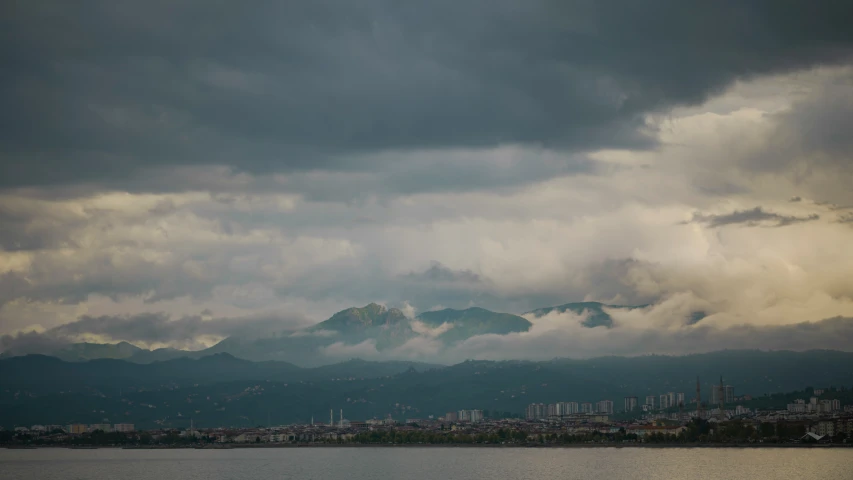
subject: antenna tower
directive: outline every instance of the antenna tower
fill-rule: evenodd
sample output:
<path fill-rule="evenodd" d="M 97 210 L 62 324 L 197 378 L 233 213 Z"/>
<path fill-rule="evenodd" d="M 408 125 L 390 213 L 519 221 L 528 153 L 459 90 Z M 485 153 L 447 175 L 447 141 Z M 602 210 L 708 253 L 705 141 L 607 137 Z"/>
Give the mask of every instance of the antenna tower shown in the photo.
<path fill-rule="evenodd" d="M 701 393 L 699 377 L 697 375 L 696 388 L 696 395 L 697 411 L 697 415 L 700 419 L 703 418 L 703 408 L 701 398 Z"/>

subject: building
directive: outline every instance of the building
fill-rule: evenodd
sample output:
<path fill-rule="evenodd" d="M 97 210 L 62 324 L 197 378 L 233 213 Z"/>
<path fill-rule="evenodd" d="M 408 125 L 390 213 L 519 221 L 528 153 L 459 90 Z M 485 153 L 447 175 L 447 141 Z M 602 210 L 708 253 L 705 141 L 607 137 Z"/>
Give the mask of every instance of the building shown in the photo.
<path fill-rule="evenodd" d="M 841 406 L 840 401 L 839 399 L 835 399 L 831 400 L 831 411 L 835 412 L 841 410 Z"/>
<path fill-rule="evenodd" d="M 558 414 L 557 408 L 557 404 L 548 404 L 547 407 L 547 415 L 548 417 L 557 416 Z"/>
<path fill-rule="evenodd" d="M 824 389 L 815 389 L 814 388 L 813 393 L 815 396 L 819 396 L 823 394 L 824 393 Z"/>
<path fill-rule="evenodd" d="M 676 405 L 683 406 L 685 403 L 685 394 L 683 393 L 676 393 Z"/>
<path fill-rule="evenodd" d="M 832 420 L 823 420 L 818 422 L 815 429 L 817 434 L 823 436 L 827 436 L 831 437 L 835 435 L 835 422 Z"/>
<path fill-rule="evenodd" d="M 750 413 L 752 411 L 748 408 L 744 407 L 740 405 L 737 405 L 735 409 L 735 415 L 746 415 Z"/>
<path fill-rule="evenodd" d="M 567 406 L 568 410 L 566 413 L 570 415 L 579 413 L 579 406 L 578 402 L 567 402 Z"/>
<path fill-rule="evenodd" d="M 586 402 L 580 404 L 580 412 L 583 413 L 593 413 L 593 407 L 592 403 Z"/>
<path fill-rule="evenodd" d="M 458 416 L 456 412 L 449 412 L 445 414 L 444 420 L 447 421 L 456 421 L 458 420 Z"/>
<path fill-rule="evenodd" d="M 458 421 L 467 422 L 478 422 L 483 420 L 483 414 L 481 410 L 460 410 L 458 413 Z"/>
<path fill-rule="evenodd" d="M 634 396 L 630 397 L 624 397 L 624 412 L 630 412 L 636 410 L 638 406 L 638 398 Z"/>
<path fill-rule="evenodd" d="M 610 414 L 614 413 L 613 401 L 609 400 L 603 400 L 596 403 L 596 413 L 606 414 Z"/>
<path fill-rule="evenodd" d="M 87 432 L 88 430 L 88 426 L 83 424 L 72 424 L 67 427 L 67 432 L 73 434 L 82 434 Z"/>
<path fill-rule="evenodd" d="M 537 420 L 545 418 L 547 412 L 547 408 L 544 404 L 540 403 L 528 404 L 526 415 L 527 420 Z"/>
<path fill-rule="evenodd" d="M 735 402 L 734 387 L 730 385 L 726 385 L 722 387 L 719 385 L 712 385 L 711 390 L 710 404 L 713 406 L 719 405 L 721 398 L 725 404 L 730 404 Z"/>
<path fill-rule="evenodd" d="M 676 394 L 673 392 L 669 392 L 667 393 L 668 401 L 668 406 L 670 407 L 677 406 L 676 399 Z"/>
<path fill-rule="evenodd" d="M 659 396 L 659 408 L 663 410 L 664 409 L 666 409 L 670 407 L 669 402 L 669 396 L 666 394 L 664 394 Z"/>
<path fill-rule="evenodd" d="M 113 430 L 116 432 L 132 432 L 136 429 L 134 429 L 134 424 L 115 424 Z"/>
<path fill-rule="evenodd" d="M 653 409 L 654 409 L 655 403 L 655 396 L 646 396 L 645 403 L 645 405 L 649 406 Z"/>

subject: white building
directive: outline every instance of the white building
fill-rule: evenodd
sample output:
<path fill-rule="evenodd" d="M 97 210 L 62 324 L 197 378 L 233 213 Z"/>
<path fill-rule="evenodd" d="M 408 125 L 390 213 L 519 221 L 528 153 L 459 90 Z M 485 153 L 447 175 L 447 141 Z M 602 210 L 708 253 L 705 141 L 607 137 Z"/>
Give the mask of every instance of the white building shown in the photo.
<path fill-rule="evenodd" d="M 606 414 L 610 414 L 614 413 L 613 401 L 609 400 L 602 400 L 597 403 L 596 409 L 597 413 Z"/>

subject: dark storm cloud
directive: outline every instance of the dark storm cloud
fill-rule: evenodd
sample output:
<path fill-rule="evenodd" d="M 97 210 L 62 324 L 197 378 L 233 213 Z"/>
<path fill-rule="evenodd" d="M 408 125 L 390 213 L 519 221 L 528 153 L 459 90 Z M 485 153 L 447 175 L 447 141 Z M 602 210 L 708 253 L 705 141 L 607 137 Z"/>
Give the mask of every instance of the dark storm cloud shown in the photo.
<path fill-rule="evenodd" d="M 110 0 L 101 2 L 5 2 L 2 10 L 0 101 L 5 105 L 0 127 L 0 183 L 7 186 L 103 182 L 121 186 L 152 166 L 221 164 L 256 173 L 310 169 L 377 170 L 395 162 L 394 155 L 372 158 L 370 152 L 525 144 L 570 151 L 604 147 L 646 147 L 651 144 L 641 114 L 701 101 L 739 78 L 843 61 L 851 55 L 853 3 L 827 0 L 680 1 L 578 0 L 396 2 L 391 0 L 288 2 L 139 2 Z M 168 184 L 149 183 L 136 188 L 168 188 Z"/>
<path fill-rule="evenodd" d="M 756 207 L 752 209 L 736 211 L 728 214 L 714 215 L 694 214 L 691 222 L 704 224 L 712 228 L 730 225 L 740 225 L 752 227 L 762 226 L 779 227 L 788 226 L 794 224 L 818 220 L 820 217 L 816 214 L 812 214 L 805 216 L 784 215 L 766 211 L 761 207 Z"/>

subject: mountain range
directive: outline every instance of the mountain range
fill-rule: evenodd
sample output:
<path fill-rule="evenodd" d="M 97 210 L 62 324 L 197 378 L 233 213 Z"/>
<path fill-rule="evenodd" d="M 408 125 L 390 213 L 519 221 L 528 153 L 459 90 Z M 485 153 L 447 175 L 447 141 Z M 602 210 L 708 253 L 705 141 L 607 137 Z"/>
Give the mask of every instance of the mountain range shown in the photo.
<path fill-rule="evenodd" d="M 329 361 L 317 353 L 332 346 L 356 346 L 362 344 L 379 352 L 393 351 L 416 337 L 424 337 L 444 345 L 452 345 L 478 335 L 504 335 L 529 331 L 533 324 L 529 321 L 549 314 L 570 312 L 585 317 L 581 325 L 591 328 L 611 328 L 614 322 L 608 311 L 641 309 L 649 306 L 608 305 L 596 302 L 578 302 L 537 309 L 520 315 L 496 312 L 477 307 L 459 310 L 450 308 L 424 312 L 410 319 L 400 310 L 373 303 L 360 308 L 352 307 L 336 313 L 326 320 L 303 330 L 282 332 L 258 337 L 231 336 L 205 350 L 187 351 L 170 348 L 147 350 L 123 341 L 115 344 L 77 343 L 35 350 L 8 350 L 1 353 L 0 358 L 36 353 L 48 355 L 70 361 L 82 361 L 94 359 L 122 359 L 137 363 L 148 363 L 185 357 L 198 358 L 218 353 L 227 353 L 239 358 L 256 361 L 284 361 L 306 366 L 317 366 Z M 695 323 L 705 314 L 697 311 L 687 320 Z"/>
<path fill-rule="evenodd" d="M 185 358 L 141 364 L 111 358 L 72 363 L 39 354 L 0 359 L 0 426 L 7 428 L 19 425 L 85 423 L 133 423 L 144 429 L 160 426 L 187 427 L 192 417 L 196 426 L 248 426 L 316 421 L 328 418 L 329 409 L 342 410 L 349 419 L 383 418 L 389 414 L 398 419 L 443 415 L 447 411 L 475 408 L 506 414 L 521 414 L 529 403 L 566 401 L 591 402 L 609 398 L 619 407 L 624 396 L 655 396 L 668 392 L 685 393 L 688 400 L 695 398 L 697 375 L 701 382 L 702 399 L 707 402 L 709 389 L 723 376 L 725 383 L 734 387 L 736 396 L 800 390 L 806 387 L 853 386 L 853 352 L 817 351 L 806 352 L 735 350 L 680 356 L 603 357 L 584 360 L 558 359 L 547 361 L 468 361 L 450 366 L 400 362 L 372 362 L 357 360 L 307 369 L 285 362 L 251 362 L 223 353 L 195 359 Z"/>

